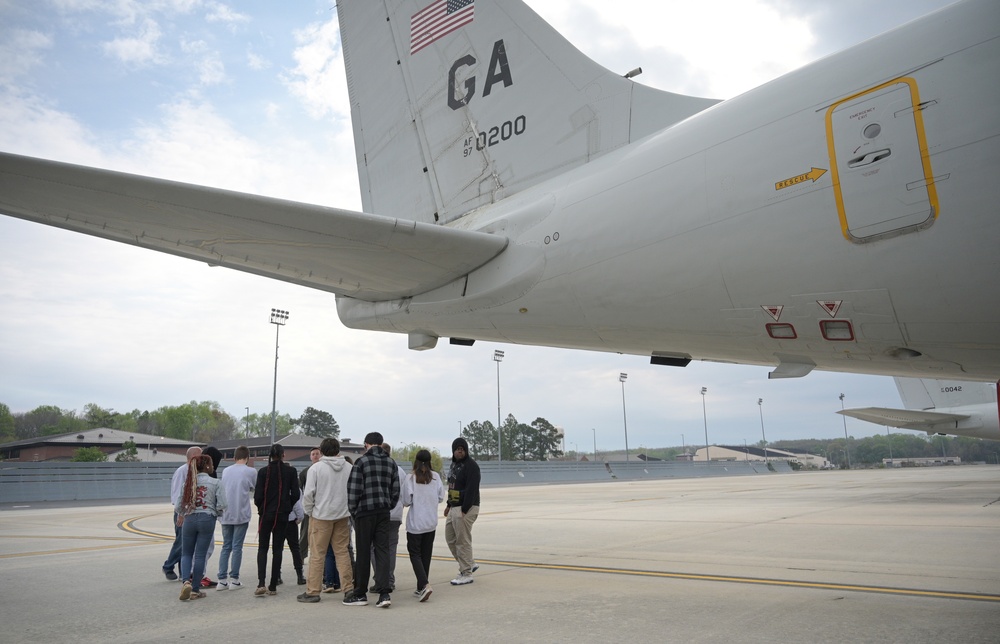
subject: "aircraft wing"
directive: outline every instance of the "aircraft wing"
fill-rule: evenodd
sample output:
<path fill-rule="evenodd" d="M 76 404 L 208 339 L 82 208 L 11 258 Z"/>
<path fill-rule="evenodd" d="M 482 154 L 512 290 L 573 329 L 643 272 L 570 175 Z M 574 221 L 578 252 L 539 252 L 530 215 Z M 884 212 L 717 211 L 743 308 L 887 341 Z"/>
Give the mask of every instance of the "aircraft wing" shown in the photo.
<path fill-rule="evenodd" d="M 277 279 L 363 300 L 375 301 L 412 296 L 449 283 L 489 261 L 505 248 L 509 240 L 500 236 L 193 185 L 9 154 L 0 152 L 0 212 L 15 217 Z"/>
<path fill-rule="evenodd" d="M 843 410 L 836 413 L 884 426 L 918 430 L 933 431 L 945 424 L 955 425 L 962 420 L 968 419 L 970 415 L 955 414 L 925 411 L 871 407 Z"/>

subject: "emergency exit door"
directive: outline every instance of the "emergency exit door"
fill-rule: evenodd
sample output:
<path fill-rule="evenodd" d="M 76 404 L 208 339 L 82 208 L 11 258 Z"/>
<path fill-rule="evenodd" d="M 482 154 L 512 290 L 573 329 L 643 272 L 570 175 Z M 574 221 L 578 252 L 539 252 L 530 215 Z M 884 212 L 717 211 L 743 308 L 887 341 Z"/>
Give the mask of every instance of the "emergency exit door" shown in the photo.
<path fill-rule="evenodd" d="M 843 232 L 849 240 L 861 243 L 921 229 L 931 224 L 939 214 L 916 84 L 912 79 L 899 79 L 849 98 L 832 106 L 827 113 L 828 142 L 835 194 Z"/>

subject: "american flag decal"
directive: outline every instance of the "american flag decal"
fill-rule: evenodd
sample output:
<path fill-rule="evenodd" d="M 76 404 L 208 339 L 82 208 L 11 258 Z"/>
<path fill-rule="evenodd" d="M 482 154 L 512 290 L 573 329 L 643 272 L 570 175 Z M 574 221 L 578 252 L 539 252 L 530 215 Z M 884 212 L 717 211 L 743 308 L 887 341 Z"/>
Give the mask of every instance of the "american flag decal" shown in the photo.
<path fill-rule="evenodd" d="M 411 26 L 410 51 L 411 55 L 446 35 L 473 21 L 474 15 L 474 0 L 437 0 L 411 17 Z"/>

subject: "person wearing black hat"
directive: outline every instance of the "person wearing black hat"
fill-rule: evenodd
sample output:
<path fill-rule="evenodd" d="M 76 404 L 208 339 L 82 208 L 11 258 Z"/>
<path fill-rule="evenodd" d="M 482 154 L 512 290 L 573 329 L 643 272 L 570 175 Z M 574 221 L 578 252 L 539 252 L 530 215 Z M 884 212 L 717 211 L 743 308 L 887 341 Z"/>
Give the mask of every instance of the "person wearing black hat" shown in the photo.
<path fill-rule="evenodd" d="M 354 574 L 354 594 L 344 599 L 343 604 L 353 606 L 367 606 L 367 592 L 373 545 L 375 556 L 375 583 L 380 592 L 376 607 L 388 608 L 391 604 L 389 573 L 388 548 L 391 509 L 397 504 L 400 494 L 400 484 L 398 466 L 382 447 L 384 441 L 380 432 L 371 432 L 363 439 L 367 452 L 356 460 L 350 472 L 347 486 L 349 511 L 354 520 L 357 559 Z"/>
<path fill-rule="evenodd" d="M 452 448 L 453 454 L 448 476 L 448 499 L 444 514 L 447 520 L 445 530 L 446 541 L 459 566 L 459 575 L 449 583 L 453 585 L 464 585 L 474 582 L 472 574 L 478 567 L 475 561 L 473 552 L 471 530 L 479 514 L 481 473 L 478 465 L 470 455 L 467 441 L 460 437 L 453 441 Z"/>

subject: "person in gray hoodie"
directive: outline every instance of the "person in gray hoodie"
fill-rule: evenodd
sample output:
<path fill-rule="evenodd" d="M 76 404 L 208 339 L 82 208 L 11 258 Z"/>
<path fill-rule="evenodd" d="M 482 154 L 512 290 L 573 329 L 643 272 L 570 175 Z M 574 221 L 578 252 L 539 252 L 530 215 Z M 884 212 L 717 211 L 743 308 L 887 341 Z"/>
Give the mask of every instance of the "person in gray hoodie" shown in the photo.
<path fill-rule="evenodd" d="M 297 597 L 298 601 L 305 603 L 316 603 L 320 601 L 325 559 L 328 546 L 332 545 L 346 599 L 353 595 L 354 581 L 348 546 L 350 538 L 350 521 L 347 486 L 352 467 L 340 454 L 340 444 L 336 438 L 325 438 L 320 445 L 321 458 L 308 469 L 303 500 L 305 513 L 309 515 L 309 538 L 310 548 L 306 592 Z"/>

